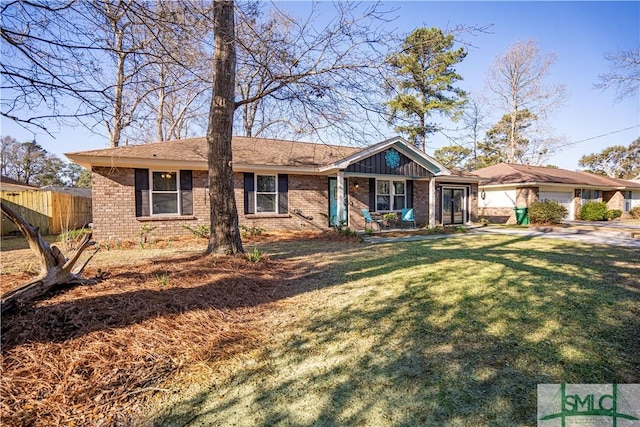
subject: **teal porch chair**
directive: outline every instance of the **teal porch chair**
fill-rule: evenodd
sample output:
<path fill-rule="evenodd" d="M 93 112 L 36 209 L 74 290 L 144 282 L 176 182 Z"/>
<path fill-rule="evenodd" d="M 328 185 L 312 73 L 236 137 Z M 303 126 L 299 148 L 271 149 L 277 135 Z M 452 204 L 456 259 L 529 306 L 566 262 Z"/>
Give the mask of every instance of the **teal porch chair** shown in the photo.
<path fill-rule="evenodd" d="M 366 209 L 361 209 L 363 216 L 365 220 L 365 228 L 370 224 L 375 224 L 378 226 L 379 232 L 381 232 L 383 224 L 383 220 L 381 219 L 375 219 L 371 216 L 369 211 Z"/>
<path fill-rule="evenodd" d="M 401 228 L 403 228 L 405 222 L 406 223 L 412 223 L 414 229 L 416 226 L 416 224 L 414 216 L 414 210 L 411 208 L 403 208 L 401 212 L 401 216 L 400 220 Z"/>

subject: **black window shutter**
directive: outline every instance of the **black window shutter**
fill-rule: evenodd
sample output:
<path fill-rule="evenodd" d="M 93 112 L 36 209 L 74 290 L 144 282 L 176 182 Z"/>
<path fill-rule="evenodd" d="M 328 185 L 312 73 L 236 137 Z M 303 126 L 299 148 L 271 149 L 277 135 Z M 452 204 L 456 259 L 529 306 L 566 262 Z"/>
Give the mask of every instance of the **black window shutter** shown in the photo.
<path fill-rule="evenodd" d="M 193 215 L 193 203 L 192 180 L 192 170 L 180 170 L 180 186 L 181 208 L 181 215 Z"/>
<path fill-rule="evenodd" d="M 374 178 L 370 178 L 369 181 L 369 210 L 372 212 L 376 211 L 376 202 L 375 198 L 376 186 L 376 179 Z"/>
<path fill-rule="evenodd" d="M 288 174 L 278 174 L 278 213 L 283 214 L 288 213 Z"/>
<path fill-rule="evenodd" d="M 254 173 L 244 173 L 244 214 L 250 214 L 255 213 L 255 200 L 254 177 Z"/>
<path fill-rule="evenodd" d="M 413 180 L 407 180 L 406 183 L 406 208 L 413 208 Z"/>
<path fill-rule="evenodd" d="M 149 169 L 134 169 L 135 200 L 135 207 L 136 217 L 146 216 L 150 216 L 149 201 Z"/>

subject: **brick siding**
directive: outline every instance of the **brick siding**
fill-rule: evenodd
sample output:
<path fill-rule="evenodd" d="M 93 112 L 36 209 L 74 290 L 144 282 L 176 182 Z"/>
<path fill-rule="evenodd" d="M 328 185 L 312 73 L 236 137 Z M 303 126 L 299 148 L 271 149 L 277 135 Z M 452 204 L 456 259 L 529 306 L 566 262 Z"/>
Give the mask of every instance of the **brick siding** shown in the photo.
<path fill-rule="evenodd" d="M 612 210 L 616 209 L 620 210 L 624 210 L 624 195 L 621 191 L 618 190 L 614 191 L 605 191 L 602 193 L 603 201 L 607 203 L 608 209 Z"/>
<path fill-rule="evenodd" d="M 111 239 L 138 239 L 146 224 L 153 229 L 148 235 L 165 236 L 176 236 L 192 234 L 184 226 L 195 228 L 201 225 L 210 225 L 210 212 L 207 188 L 207 171 L 193 171 L 193 215 L 170 217 L 153 217 L 135 218 L 135 193 L 133 168 L 111 168 L 99 167 L 92 170 L 92 189 L 94 204 L 93 220 L 94 238 L 100 241 Z M 289 175 L 288 201 L 289 215 L 244 214 L 244 199 L 243 174 L 234 172 L 234 186 L 240 225 L 251 227 L 255 226 L 268 229 L 327 229 L 327 220 L 326 215 L 328 208 L 328 183 L 326 176 L 313 176 Z M 293 213 L 295 208 L 303 215 L 313 219 L 306 219 Z"/>
<path fill-rule="evenodd" d="M 193 171 L 193 215 L 169 217 L 148 217 L 136 218 L 135 211 L 134 169 L 130 168 L 119 168 L 97 167 L 92 170 L 92 178 L 94 207 L 93 218 L 94 238 L 99 241 L 111 239 L 138 239 L 143 231 L 143 227 L 151 227 L 148 237 L 157 236 L 178 236 L 192 234 L 184 226 L 195 228 L 201 225 L 210 225 L 210 212 L 206 171 Z M 328 178 L 324 176 L 302 175 L 288 175 L 288 214 L 244 214 L 244 178 L 242 173 L 234 173 L 234 188 L 240 226 L 259 227 L 269 230 L 326 230 L 328 226 Z M 347 188 L 349 225 L 353 229 L 364 229 L 364 219 L 360 209 L 368 209 L 369 197 L 369 179 L 364 177 L 351 177 Z M 413 203 L 415 219 L 418 226 L 428 225 L 429 211 L 429 182 L 415 180 L 413 188 Z M 477 185 L 473 185 L 470 196 L 471 221 L 477 220 Z M 439 195 L 436 200 L 436 210 L 440 208 Z"/>

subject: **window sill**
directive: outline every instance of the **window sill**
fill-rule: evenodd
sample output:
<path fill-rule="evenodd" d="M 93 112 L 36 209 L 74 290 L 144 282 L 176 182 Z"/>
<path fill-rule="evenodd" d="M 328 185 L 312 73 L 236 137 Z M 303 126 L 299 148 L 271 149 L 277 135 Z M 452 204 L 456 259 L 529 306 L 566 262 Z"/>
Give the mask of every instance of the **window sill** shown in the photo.
<path fill-rule="evenodd" d="M 136 220 L 141 222 L 154 221 L 176 221 L 193 220 L 198 219 L 192 215 L 183 216 L 179 215 L 165 215 L 167 216 L 159 215 L 155 215 L 153 216 L 148 216 L 136 217 Z"/>
<path fill-rule="evenodd" d="M 291 214 L 286 214 L 266 213 L 261 213 L 257 214 L 245 214 L 245 218 L 250 219 L 256 219 L 275 218 L 291 218 Z"/>

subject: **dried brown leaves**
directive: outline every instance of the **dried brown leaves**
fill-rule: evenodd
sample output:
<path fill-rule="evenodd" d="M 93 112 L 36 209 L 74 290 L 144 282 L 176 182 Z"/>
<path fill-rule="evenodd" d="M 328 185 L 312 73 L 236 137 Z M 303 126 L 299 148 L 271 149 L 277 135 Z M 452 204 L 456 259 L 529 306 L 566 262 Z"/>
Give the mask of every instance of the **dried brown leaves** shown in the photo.
<path fill-rule="evenodd" d="M 259 346 L 265 336 L 256 321 L 275 308 L 281 299 L 296 292 L 296 280 L 303 272 L 289 262 L 265 260 L 255 264 L 242 257 L 207 257 L 198 255 L 176 259 L 158 259 L 109 269 L 110 276 L 102 283 L 89 287 L 77 287 L 5 316 L 2 320 L 2 376 L 0 384 L 2 424 L 7 426 L 34 425 L 126 425 L 144 399 L 162 390 L 163 383 L 185 368 L 201 363 L 211 366 L 240 352 Z M 121 250 L 124 257 L 135 257 L 136 251 Z"/>

